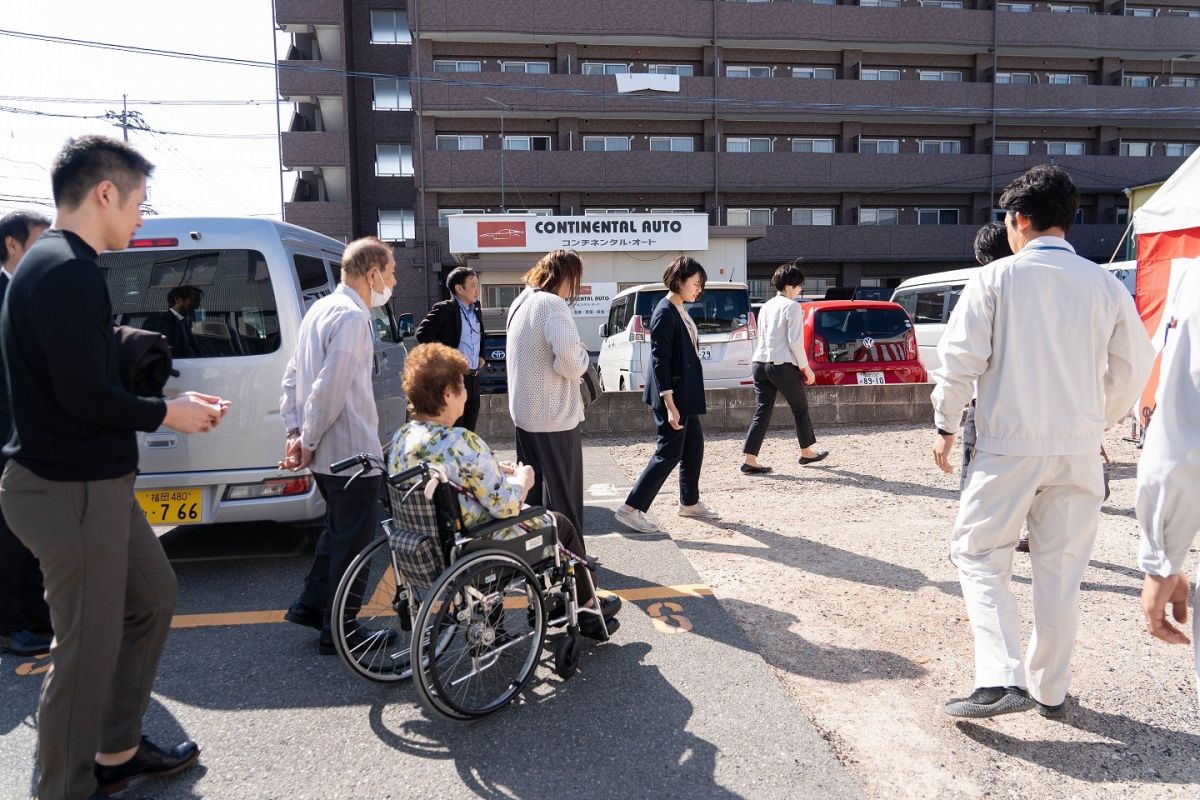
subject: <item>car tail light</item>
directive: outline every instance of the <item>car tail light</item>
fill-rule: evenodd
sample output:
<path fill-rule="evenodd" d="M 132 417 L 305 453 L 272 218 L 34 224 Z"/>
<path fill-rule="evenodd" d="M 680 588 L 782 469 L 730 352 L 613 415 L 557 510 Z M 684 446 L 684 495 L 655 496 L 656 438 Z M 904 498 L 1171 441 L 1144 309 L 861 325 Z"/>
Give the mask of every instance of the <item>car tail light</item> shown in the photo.
<path fill-rule="evenodd" d="M 291 496 L 308 493 L 312 486 L 312 475 L 305 475 L 293 478 L 273 479 L 253 484 L 241 484 L 229 486 L 226 490 L 224 499 L 230 500 L 255 499 L 269 497 Z"/>
<path fill-rule="evenodd" d="M 132 239 L 127 246 L 130 248 L 163 247 L 177 247 L 179 242 L 177 238 L 145 238 L 141 239 Z"/>
<path fill-rule="evenodd" d="M 747 324 L 733 330 L 730 334 L 729 341 L 750 340 L 756 338 L 757 327 L 754 312 L 749 312 L 747 322 Z"/>
<path fill-rule="evenodd" d="M 820 334 L 813 333 L 813 345 L 812 352 L 814 361 L 818 361 L 825 362 L 828 349 L 826 341 Z"/>
<path fill-rule="evenodd" d="M 635 315 L 629 327 L 629 342 L 644 342 L 648 341 L 648 335 L 645 329 L 640 315 Z"/>
<path fill-rule="evenodd" d="M 918 358 L 918 345 L 916 336 L 914 331 L 910 329 L 906 334 L 905 341 L 907 348 L 907 359 L 914 360 Z"/>

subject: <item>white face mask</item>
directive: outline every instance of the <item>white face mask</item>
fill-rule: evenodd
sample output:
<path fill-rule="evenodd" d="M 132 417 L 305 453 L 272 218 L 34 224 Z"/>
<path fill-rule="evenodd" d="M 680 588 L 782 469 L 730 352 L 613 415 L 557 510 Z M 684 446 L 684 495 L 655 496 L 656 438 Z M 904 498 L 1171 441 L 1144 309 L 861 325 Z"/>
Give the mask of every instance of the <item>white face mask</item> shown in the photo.
<path fill-rule="evenodd" d="M 375 308 L 384 306 L 392 297 L 391 291 L 378 291 L 369 284 L 370 294 L 370 306 Z"/>

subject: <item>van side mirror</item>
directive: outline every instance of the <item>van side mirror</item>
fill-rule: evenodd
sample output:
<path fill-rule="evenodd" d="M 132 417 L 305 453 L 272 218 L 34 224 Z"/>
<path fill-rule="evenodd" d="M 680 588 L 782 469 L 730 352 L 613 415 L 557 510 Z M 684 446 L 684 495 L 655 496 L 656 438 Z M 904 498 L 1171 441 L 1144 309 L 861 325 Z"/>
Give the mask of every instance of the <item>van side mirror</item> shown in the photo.
<path fill-rule="evenodd" d="M 607 322 L 601 324 L 598 329 L 599 335 L 602 339 L 606 338 L 610 335 L 609 330 L 609 325 Z"/>
<path fill-rule="evenodd" d="M 414 316 L 410 313 L 406 313 L 399 316 L 398 321 L 398 326 L 400 340 L 413 336 L 415 332 Z"/>

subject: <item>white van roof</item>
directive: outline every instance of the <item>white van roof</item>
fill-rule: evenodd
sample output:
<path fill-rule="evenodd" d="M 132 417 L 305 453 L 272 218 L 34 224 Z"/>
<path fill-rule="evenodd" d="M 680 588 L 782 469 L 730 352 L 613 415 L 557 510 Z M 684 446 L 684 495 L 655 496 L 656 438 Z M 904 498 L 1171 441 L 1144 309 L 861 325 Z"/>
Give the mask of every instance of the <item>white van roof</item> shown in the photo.
<path fill-rule="evenodd" d="M 907 279 L 896 287 L 896 291 L 914 287 L 933 285 L 956 284 L 966 283 L 978 270 L 979 266 L 928 274 Z"/>
<path fill-rule="evenodd" d="M 642 291 L 660 291 L 666 289 L 662 282 L 648 283 L 629 287 L 619 292 L 613 299 L 630 294 Z M 733 289 L 746 290 L 747 286 L 745 283 L 733 282 L 707 281 L 705 285 L 705 291 L 709 291 L 717 289 Z"/>
<path fill-rule="evenodd" d="M 203 234 L 240 235 L 251 237 L 267 236 L 285 241 L 299 241 L 337 252 L 344 250 L 345 243 L 333 238 L 299 226 L 273 219 L 248 217 L 184 217 L 155 216 L 145 218 L 143 225 L 134 235 L 133 239 L 156 238 L 178 238 L 180 247 L 187 247 L 191 241 L 199 242 L 196 246 L 203 247 Z M 200 234 L 200 240 L 191 240 L 192 231 Z"/>

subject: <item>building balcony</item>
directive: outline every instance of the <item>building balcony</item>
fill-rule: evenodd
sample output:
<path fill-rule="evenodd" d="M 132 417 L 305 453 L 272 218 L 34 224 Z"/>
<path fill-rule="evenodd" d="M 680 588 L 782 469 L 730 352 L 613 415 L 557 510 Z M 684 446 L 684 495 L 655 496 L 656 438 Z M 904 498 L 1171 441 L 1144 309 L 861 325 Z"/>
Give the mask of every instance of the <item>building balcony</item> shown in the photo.
<path fill-rule="evenodd" d="M 350 204 L 319 201 L 311 202 L 285 202 L 282 216 L 286 222 L 316 231 L 339 240 L 348 241 L 352 238 L 352 221 Z"/>
<path fill-rule="evenodd" d="M 504 182 L 510 191 L 514 189 L 552 191 L 644 191 L 651 187 L 656 191 L 684 190 L 701 191 L 712 185 L 713 153 L 605 152 L 558 151 L 552 152 L 504 151 L 498 150 L 476 151 L 427 151 L 421 154 L 427 191 L 498 191 L 501 183 L 501 167 L 503 158 Z"/>
<path fill-rule="evenodd" d="M 290 170 L 295 169 L 328 166 L 346 166 L 347 160 L 344 135 L 340 133 L 317 131 L 303 131 L 299 132 L 283 132 L 281 137 L 282 151 L 282 161 L 284 168 Z"/>
<path fill-rule="evenodd" d="M 531 35 L 540 35 L 549 40 L 577 41 L 582 42 L 600 38 L 625 37 L 648 41 L 689 39 L 699 42 L 712 41 L 713 5 L 709 0 L 658 0 L 650 4 L 637 0 L 606 0 L 602 3 L 562 0 L 547 2 L 536 0 L 506 0 L 502 5 L 489 0 L 421 0 L 419 11 L 419 29 L 423 38 L 475 39 L 471 34 L 486 33 L 491 41 L 499 34 L 509 34 L 516 40 L 529 41 Z"/>
<path fill-rule="evenodd" d="M 340 71 L 345 69 L 340 61 L 291 60 L 280 60 L 278 73 L 280 95 L 286 99 L 320 96 L 334 96 L 346 94 L 346 78 Z"/>
<path fill-rule="evenodd" d="M 278 23 L 285 26 L 298 25 L 340 25 L 343 20 L 343 3 L 339 0 L 275 0 L 275 18 Z"/>

